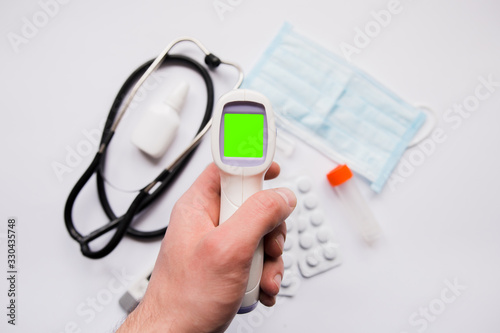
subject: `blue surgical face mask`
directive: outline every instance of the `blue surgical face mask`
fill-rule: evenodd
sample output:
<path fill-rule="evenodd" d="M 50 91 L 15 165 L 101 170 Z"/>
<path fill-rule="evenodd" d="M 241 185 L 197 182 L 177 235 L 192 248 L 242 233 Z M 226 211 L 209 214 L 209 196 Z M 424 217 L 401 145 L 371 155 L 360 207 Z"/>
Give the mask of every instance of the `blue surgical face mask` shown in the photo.
<path fill-rule="evenodd" d="M 412 139 L 425 120 L 425 114 L 402 100 L 362 71 L 318 45 L 293 31 L 292 26 L 286 23 L 244 82 L 243 87 L 261 92 L 269 98 L 273 106 L 279 127 L 295 135 L 338 163 L 345 163 L 353 170 L 369 180 L 374 191 L 380 191 Z"/>

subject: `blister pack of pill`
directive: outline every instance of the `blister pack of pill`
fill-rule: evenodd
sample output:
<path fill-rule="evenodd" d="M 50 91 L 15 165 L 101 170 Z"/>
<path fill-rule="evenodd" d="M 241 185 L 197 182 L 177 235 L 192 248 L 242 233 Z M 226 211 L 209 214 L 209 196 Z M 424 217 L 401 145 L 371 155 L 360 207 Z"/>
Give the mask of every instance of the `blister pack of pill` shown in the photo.
<path fill-rule="evenodd" d="M 294 296 L 299 288 L 303 278 L 309 278 L 333 268 L 341 264 L 341 259 L 339 251 L 339 246 L 335 239 L 333 229 L 320 206 L 319 196 L 314 192 L 312 180 L 308 177 L 302 176 L 272 186 L 286 186 L 293 190 L 297 197 L 297 207 L 287 221 L 287 235 L 284 247 L 283 258 L 285 270 L 279 294 L 283 296 Z"/>

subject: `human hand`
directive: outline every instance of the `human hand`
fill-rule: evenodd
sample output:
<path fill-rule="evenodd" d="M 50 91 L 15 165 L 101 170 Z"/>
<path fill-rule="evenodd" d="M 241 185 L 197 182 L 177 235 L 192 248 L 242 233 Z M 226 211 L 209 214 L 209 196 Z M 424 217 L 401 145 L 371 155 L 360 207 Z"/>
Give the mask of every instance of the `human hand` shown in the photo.
<path fill-rule="evenodd" d="M 220 176 L 218 168 L 212 163 L 204 171 L 185 194 L 176 203 L 172 212 L 168 230 L 163 240 L 158 258 L 144 298 L 137 308 L 129 316 L 118 332 L 223 332 L 229 325 L 239 307 L 246 289 L 252 257 L 261 239 L 264 238 L 265 259 L 261 280 L 260 302 L 267 306 L 274 305 L 283 274 L 283 262 L 281 256 L 286 235 L 286 226 L 284 221 L 295 208 L 296 198 L 292 191 L 284 188 L 261 191 L 252 196 L 222 225 L 218 227 L 220 207 Z M 266 174 L 266 179 L 275 178 L 279 173 L 279 166 L 274 162 Z"/>

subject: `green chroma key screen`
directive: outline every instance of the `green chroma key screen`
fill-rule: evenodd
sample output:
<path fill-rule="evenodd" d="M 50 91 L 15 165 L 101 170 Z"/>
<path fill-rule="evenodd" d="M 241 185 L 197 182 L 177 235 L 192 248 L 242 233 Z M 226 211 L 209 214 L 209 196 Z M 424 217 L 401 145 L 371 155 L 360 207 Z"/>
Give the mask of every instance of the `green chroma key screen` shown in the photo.
<path fill-rule="evenodd" d="M 224 116 L 224 157 L 231 157 L 254 158 L 263 158 L 264 114 L 248 114 L 226 113 Z"/>

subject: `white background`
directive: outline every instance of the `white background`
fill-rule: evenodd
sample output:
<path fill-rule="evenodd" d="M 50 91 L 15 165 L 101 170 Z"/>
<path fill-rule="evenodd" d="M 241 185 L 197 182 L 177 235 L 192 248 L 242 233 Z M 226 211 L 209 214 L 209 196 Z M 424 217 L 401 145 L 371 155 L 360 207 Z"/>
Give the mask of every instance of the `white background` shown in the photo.
<path fill-rule="evenodd" d="M 312 177 L 342 250 L 345 263 L 331 271 L 303 282 L 298 294 L 271 310 L 260 307 L 252 315 L 238 317 L 228 332 L 419 332 L 475 332 L 498 332 L 500 328 L 500 207 L 499 147 L 500 141 L 500 88 L 495 91 L 455 127 L 442 119 L 446 110 L 474 95 L 480 76 L 500 82 L 499 2 L 492 0 L 401 0 L 402 11 L 365 47 L 351 57 L 354 63 L 411 103 L 425 103 L 438 112 L 438 127 L 447 135 L 429 156 L 407 150 L 404 159 L 418 162 L 406 171 L 404 181 L 388 186 L 378 195 L 373 195 L 362 178 L 355 178 L 384 230 L 384 236 L 374 248 L 366 247 L 355 232 L 324 176 L 335 164 L 299 142 L 292 158 L 279 157 L 284 174 L 304 173 Z M 122 281 L 127 286 L 154 263 L 160 242 L 141 243 L 126 238 L 110 256 L 95 261 L 84 258 L 64 227 L 63 208 L 69 191 L 90 162 L 97 147 L 91 144 L 92 153 L 72 161 L 71 170 L 57 177 L 54 164 L 67 165 L 68 151 L 90 147 L 84 132 L 96 132 L 123 80 L 141 63 L 156 56 L 172 39 L 185 35 L 199 38 L 210 50 L 222 58 L 239 63 L 248 72 L 285 21 L 339 54 L 342 41 L 353 45 L 356 27 L 362 28 L 373 19 L 370 13 L 387 8 L 387 0 L 318 1 L 222 1 L 233 8 L 219 16 L 212 1 L 74 1 L 59 5 L 58 12 L 16 48 L 8 39 L 15 34 L 22 37 L 22 27 L 43 9 L 37 1 L 3 1 L 0 7 L 0 107 L 1 113 L 0 268 L 6 272 L 6 226 L 8 216 L 18 217 L 18 324 L 15 328 L 6 323 L 7 286 L 5 278 L 0 278 L 0 332 L 109 332 L 125 317 L 117 302 L 124 288 L 114 277 L 118 270 L 129 276 Z M 173 151 L 154 165 L 131 147 L 128 136 L 138 113 L 132 113 L 116 136 L 109 155 L 110 179 L 121 187 L 135 188 L 148 181 L 173 155 Z M 202 81 L 186 70 L 168 69 L 159 73 L 162 88 L 154 89 L 137 110 L 159 101 L 183 77 L 192 83 L 189 102 L 183 112 L 183 129 L 175 147 L 181 147 L 192 135 L 202 113 L 205 97 Z M 173 189 L 140 223 L 143 230 L 166 225 L 172 205 L 211 159 L 207 139 Z M 78 200 L 74 215 L 78 229 L 84 234 L 105 221 L 97 203 L 95 185 L 92 181 Z M 466 287 L 455 300 L 425 325 L 409 323 L 410 316 L 437 302 L 448 281 Z M 235 72 L 221 66 L 216 84 L 218 96 L 230 87 Z M 131 195 L 109 190 L 116 212 L 122 212 L 131 200 Z M 94 311 L 87 304 L 88 300 L 100 296 L 101 302 Z M 196 56 L 190 45 L 178 48 Z"/>

